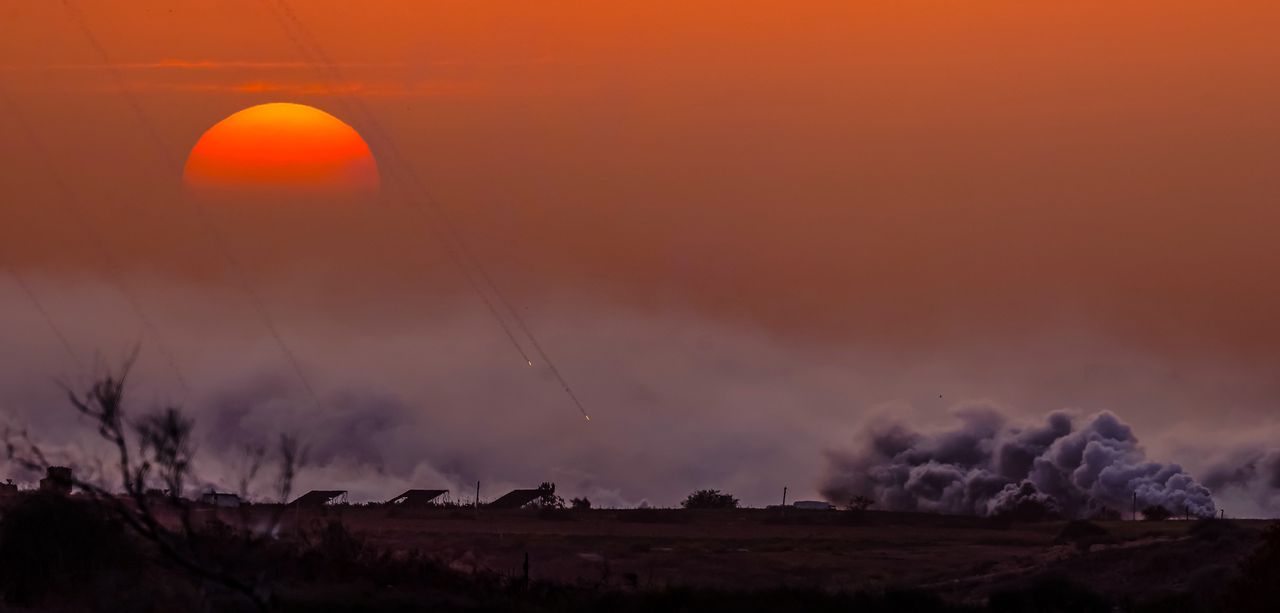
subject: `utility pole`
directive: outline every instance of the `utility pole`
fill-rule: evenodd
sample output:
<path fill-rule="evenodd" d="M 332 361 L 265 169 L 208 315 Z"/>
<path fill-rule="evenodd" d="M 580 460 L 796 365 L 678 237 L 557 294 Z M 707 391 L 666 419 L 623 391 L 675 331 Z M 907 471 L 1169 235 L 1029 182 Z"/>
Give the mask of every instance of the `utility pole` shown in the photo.
<path fill-rule="evenodd" d="M 1136 522 L 1137 504 L 1137 497 L 1136 490 L 1133 494 L 1132 511 L 1132 520 Z"/>
<path fill-rule="evenodd" d="M 785 485 L 783 489 L 782 501 L 782 505 L 785 509 L 786 504 L 788 488 Z"/>
<path fill-rule="evenodd" d="M 477 518 L 479 514 L 479 505 L 480 485 L 480 481 L 477 481 L 476 488 L 476 492 L 474 502 L 474 508 Z"/>

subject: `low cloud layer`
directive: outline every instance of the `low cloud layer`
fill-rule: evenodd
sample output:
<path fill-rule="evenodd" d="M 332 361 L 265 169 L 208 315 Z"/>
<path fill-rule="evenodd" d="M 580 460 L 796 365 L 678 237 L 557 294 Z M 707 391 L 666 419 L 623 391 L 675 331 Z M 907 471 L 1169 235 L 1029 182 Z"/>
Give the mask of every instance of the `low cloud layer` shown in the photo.
<path fill-rule="evenodd" d="M 1262 514 L 1280 508 L 1280 450 L 1273 445 L 1247 444 L 1238 449 L 1228 451 L 1218 460 L 1209 464 L 1204 473 L 1203 482 L 1214 492 L 1239 498 L 1250 508 L 1258 509 Z"/>
<path fill-rule="evenodd" d="M 252 309 L 231 289 L 130 277 L 137 299 L 152 314 L 159 336 L 148 333 L 115 290 L 92 278 L 32 274 L 27 278 L 84 363 L 115 365 L 138 342 L 143 349 L 129 391 L 134 411 L 176 403 L 196 418 L 197 467 L 205 485 L 234 490 L 247 446 L 269 444 L 278 433 L 298 435 L 310 451 L 298 488 L 348 489 L 352 501 L 384 500 L 408 488 L 449 488 L 454 498 L 469 499 L 480 480 L 482 498 L 494 499 L 508 488 L 553 481 L 566 496 L 587 496 L 598 505 L 674 505 L 693 488 L 723 488 L 752 506 L 776 503 L 785 485 L 798 498 L 871 491 L 885 507 L 989 513 L 1026 480 L 1071 511 L 1126 502 L 1135 479 L 1147 485 L 1142 500 L 1263 515 L 1278 508 L 1266 495 L 1268 455 L 1242 458 L 1257 470 L 1226 478 L 1205 471 L 1244 448 L 1237 433 L 1267 422 L 1272 381 L 1234 365 L 1185 363 L 1151 357 L 1113 343 L 1054 338 L 893 348 L 796 340 L 680 308 L 641 308 L 574 297 L 517 298 L 539 339 L 593 416 L 585 422 L 544 365 L 526 366 L 474 296 L 444 292 L 430 300 L 381 300 L 368 308 L 323 309 L 281 284 L 264 285 L 263 298 L 320 400 L 313 402 Z M 68 407 L 59 382 L 83 386 L 91 374 L 77 370 L 18 288 L 1 284 L 6 366 L 0 373 L 0 412 L 65 459 L 89 470 L 97 453 L 91 429 Z M 1018 409 L 962 411 L 962 427 L 950 426 L 953 406 L 984 397 L 1005 407 L 1079 407 L 1080 419 L 1054 413 L 1046 420 Z M 864 453 L 836 452 L 869 432 L 879 433 L 878 448 Z M 1213 490 L 1213 502 L 1183 470 L 1144 459 L 1181 460 Z M 192 385 L 184 392 L 158 346 L 165 346 Z M 866 468 L 888 467 L 877 482 L 859 481 Z M 1213 403 L 1232 406 L 1208 420 L 1202 410 Z M 973 482 L 973 496 L 956 495 L 955 481 Z M 893 457 L 904 462 L 903 478 L 891 470 Z M 19 481 L 33 477 L 0 466 Z M 974 469 L 991 478 L 973 481 Z M 897 427 L 883 429 L 886 414 Z"/>

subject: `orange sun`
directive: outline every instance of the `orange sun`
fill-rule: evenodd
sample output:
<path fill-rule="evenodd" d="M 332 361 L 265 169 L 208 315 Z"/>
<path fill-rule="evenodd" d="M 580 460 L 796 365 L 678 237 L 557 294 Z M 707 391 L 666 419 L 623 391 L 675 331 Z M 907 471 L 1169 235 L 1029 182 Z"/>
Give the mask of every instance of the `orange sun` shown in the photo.
<path fill-rule="evenodd" d="M 250 195 L 344 198 L 374 195 L 380 186 L 380 177 L 375 160 L 367 144 L 353 128 L 330 114 L 310 106 L 290 103 L 268 103 L 244 109 L 219 122 L 205 132 L 191 150 L 184 169 L 184 183 L 202 192 Z"/>

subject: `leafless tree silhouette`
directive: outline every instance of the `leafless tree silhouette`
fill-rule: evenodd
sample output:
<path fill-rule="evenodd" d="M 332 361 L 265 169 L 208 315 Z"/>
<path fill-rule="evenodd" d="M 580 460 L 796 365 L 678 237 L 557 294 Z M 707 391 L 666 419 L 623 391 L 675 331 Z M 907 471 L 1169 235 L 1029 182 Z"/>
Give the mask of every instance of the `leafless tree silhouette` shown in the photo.
<path fill-rule="evenodd" d="M 170 405 L 131 420 L 126 410 L 125 389 L 136 351 L 115 374 L 109 372 L 97 378 L 83 393 L 64 385 L 70 404 L 96 427 L 98 436 L 110 444 L 115 468 L 102 471 L 102 481 L 97 483 L 73 475 L 70 485 L 156 549 L 161 556 L 194 578 L 219 585 L 248 599 L 259 611 L 270 609 L 270 591 L 261 578 L 247 575 L 240 564 L 273 537 L 278 528 L 304 453 L 295 438 L 281 435 L 278 444 L 278 473 L 275 490 L 281 503 L 272 508 L 264 524 L 252 530 L 248 508 L 242 507 L 235 545 L 229 553 L 222 543 L 215 545 L 202 536 L 193 515 L 195 504 L 182 495 L 192 478 L 193 454 L 192 434 L 194 422 L 177 407 Z M 52 464 L 40 446 L 24 432 L 5 431 L 6 453 L 11 462 L 33 471 L 47 471 Z M 240 482 L 241 498 L 247 498 L 249 488 L 269 456 L 264 447 L 249 452 L 250 464 Z M 162 494 L 157 497 L 156 485 L 163 486 Z M 114 472 L 120 483 L 112 485 L 116 478 L 107 477 Z"/>

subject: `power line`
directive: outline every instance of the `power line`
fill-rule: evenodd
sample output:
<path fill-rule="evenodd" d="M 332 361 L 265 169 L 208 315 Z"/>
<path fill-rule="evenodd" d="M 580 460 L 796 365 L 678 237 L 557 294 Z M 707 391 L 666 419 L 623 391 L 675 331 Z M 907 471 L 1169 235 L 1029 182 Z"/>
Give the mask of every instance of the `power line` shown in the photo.
<path fill-rule="evenodd" d="M 586 420 L 590 421 L 590 416 L 576 394 L 563 377 L 554 363 L 544 350 L 541 344 L 533 334 L 515 308 L 502 293 L 498 293 L 495 288 L 495 293 L 509 312 L 518 326 L 529 340 L 531 344 L 563 388 L 566 393 Z M 480 273 L 486 281 L 496 288 L 488 274 L 483 268 L 479 268 Z"/>
<path fill-rule="evenodd" d="M 411 189 L 415 190 L 439 218 L 443 232 L 433 226 L 432 230 L 440 237 L 450 255 L 472 287 L 481 297 L 512 343 L 529 365 L 533 364 L 487 294 L 491 292 L 505 308 L 512 320 L 534 348 L 584 418 L 590 421 L 588 413 L 576 394 L 520 315 L 486 271 L 481 261 L 468 248 L 459 231 L 447 213 L 423 182 L 389 134 L 383 130 L 379 121 L 358 97 L 351 96 L 351 104 L 374 131 L 377 139 L 386 145 L 398 172 L 403 172 Z M 307 61 L 312 61 L 312 52 L 340 85 L 347 86 L 348 82 L 337 64 L 331 60 L 285 0 L 276 0 L 279 10 L 268 0 L 263 1 Z M 475 279 L 474 274 L 479 274 L 480 282 Z"/>
<path fill-rule="evenodd" d="M 155 338 L 157 350 L 173 372 L 180 387 L 184 393 L 189 393 L 190 388 L 183 371 L 148 312 L 128 287 L 119 274 L 119 266 L 99 236 L 86 222 L 76 194 L 59 171 L 50 153 L 45 147 L 23 112 L 9 94 L 6 88 L 0 83 L 0 100 L 3 100 L 10 116 L 15 120 L 31 148 L 42 161 L 51 182 L 59 193 L 60 198 L 55 198 L 65 214 L 75 222 L 88 243 L 97 251 L 108 281 L 124 299 L 141 323 L 147 333 Z M 12 271 L 16 277 L 17 271 Z"/>
<path fill-rule="evenodd" d="M 23 276 L 13 264 L 7 260 L 0 263 L 39 314 L 48 328 L 58 341 L 60 345 L 70 358 L 78 370 L 84 371 L 84 365 L 74 350 L 69 340 L 36 293 L 33 290 Z"/>
<path fill-rule="evenodd" d="M 192 208 L 196 211 L 198 220 L 217 249 L 256 312 L 310 398 L 317 408 L 321 408 L 319 397 L 296 355 L 285 340 L 266 305 L 265 301 L 253 286 L 243 265 L 231 252 L 224 232 L 208 214 L 203 204 L 193 201 Z M 63 5 L 99 56 L 104 65 L 121 87 L 121 93 L 145 131 L 160 152 L 163 164 L 171 164 L 176 157 L 168 143 L 152 123 L 136 97 L 132 94 L 127 82 L 114 64 L 104 45 L 98 40 L 83 14 L 71 0 L 63 0 Z"/>
<path fill-rule="evenodd" d="M 505 337 L 528 366 L 534 366 L 532 361 L 498 308 L 472 272 L 466 267 L 464 258 L 455 246 L 456 241 L 437 226 L 428 222 L 426 226 L 440 241 L 445 250 L 447 256 L 459 269 L 471 290 L 479 297 L 487 310 L 501 329 Z M 332 65 L 336 70 L 336 64 L 331 64 L 316 44 L 315 52 L 321 54 L 320 58 L 315 57 L 306 43 L 294 31 L 294 27 L 302 29 L 301 23 L 288 5 L 282 4 L 279 8 L 269 2 L 263 2 L 266 8 L 302 56 L 305 62 L 319 68 L 321 64 Z M 357 115 L 356 103 L 347 101 L 338 90 L 330 86 L 327 75 L 321 74 L 323 85 L 345 109 Z M 388 165 L 386 168 L 392 176 L 398 177 L 401 171 L 400 166 Z M 409 207 L 416 214 L 421 214 L 421 209 L 417 207 Z M 335 76 L 340 84 L 345 82 L 340 73 Z"/>

